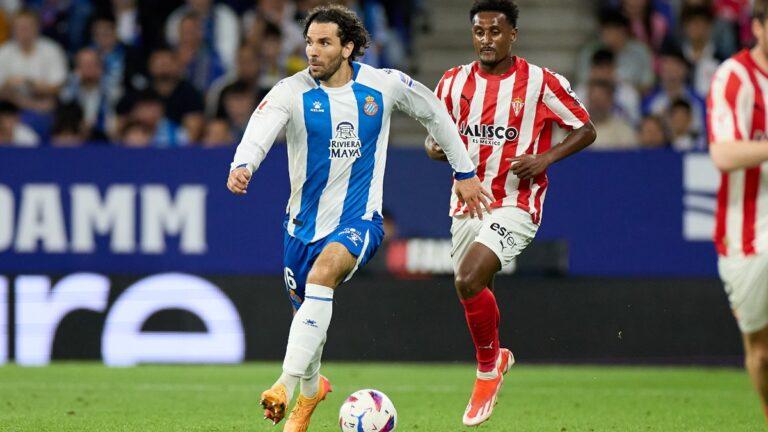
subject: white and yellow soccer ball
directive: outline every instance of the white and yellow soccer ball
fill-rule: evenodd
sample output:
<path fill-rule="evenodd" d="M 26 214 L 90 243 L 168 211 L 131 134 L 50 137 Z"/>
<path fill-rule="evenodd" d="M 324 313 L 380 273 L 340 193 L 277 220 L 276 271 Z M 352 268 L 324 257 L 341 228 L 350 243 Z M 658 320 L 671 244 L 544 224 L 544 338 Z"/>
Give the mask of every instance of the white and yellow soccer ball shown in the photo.
<path fill-rule="evenodd" d="M 377 390 L 369 389 L 364 389 L 356 392 L 349 396 L 341 407 L 339 414 L 339 424 L 342 432 L 390 432 L 395 431 L 397 424 L 397 413 L 393 403 L 384 393 Z"/>

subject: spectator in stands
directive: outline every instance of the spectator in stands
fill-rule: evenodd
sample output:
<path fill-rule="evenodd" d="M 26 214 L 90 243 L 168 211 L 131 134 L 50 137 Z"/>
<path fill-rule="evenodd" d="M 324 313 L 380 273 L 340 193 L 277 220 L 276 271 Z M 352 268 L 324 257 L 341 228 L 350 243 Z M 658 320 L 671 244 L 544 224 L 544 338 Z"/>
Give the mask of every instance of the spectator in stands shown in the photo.
<path fill-rule="evenodd" d="M 378 0 L 368 0 L 364 1 L 352 0 L 341 0 L 342 4 L 354 11 L 362 18 L 365 26 L 371 37 L 371 44 L 360 61 L 375 67 L 388 67 L 405 68 L 405 50 L 398 34 L 390 29 L 387 19 L 386 11 Z"/>
<path fill-rule="evenodd" d="M 663 119 L 661 117 L 654 115 L 648 115 L 643 118 L 640 128 L 639 139 L 642 148 L 652 149 L 656 149 L 669 147 L 669 141 Z"/>
<path fill-rule="evenodd" d="M 240 141 L 244 133 L 251 116 L 256 107 L 256 101 L 253 93 L 247 83 L 241 82 L 236 82 L 225 89 L 222 93 L 222 101 L 227 120 L 230 126 L 230 131 L 232 136 L 236 141 Z"/>
<path fill-rule="evenodd" d="M 589 76 L 589 81 L 594 80 L 604 80 L 614 84 L 615 90 L 614 99 L 615 103 L 614 112 L 618 115 L 623 117 L 633 125 L 639 125 L 640 119 L 640 96 L 637 90 L 631 85 L 618 79 L 616 71 L 615 55 L 610 51 L 606 49 L 599 49 L 593 54 Z M 576 90 L 577 94 L 583 99 L 588 99 L 588 82 L 584 82 L 579 85 Z"/>
<path fill-rule="evenodd" d="M 147 127 L 151 132 L 151 144 L 156 147 L 167 148 L 183 147 L 189 144 L 189 135 L 183 126 L 166 117 L 164 104 L 160 95 L 151 90 L 147 90 L 138 94 L 133 104 L 130 115 L 130 119 L 140 122 Z"/>
<path fill-rule="evenodd" d="M 170 121 L 181 126 L 186 130 L 191 141 L 195 141 L 200 138 L 204 123 L 203 113 L 204 109 L 202 96 L 190 83 L 181 78 L 181 69 L 175 53 L 166 48 L 160 48 L 152 53 L 149 60 L 150 88 L 160 96 L 164 104 L 164 111 Z M 136 94 L 130 94 L 125 96 L 118 105 L 118 113 L 123 115 L 130 110 Z"/>
<path fill-rule="evenodd" d="M 679 151 L 705 150 L 704 135 L 700 130 L 696 130 L 693 126 L 693 114 L 690 103 L 682 99 L 678 99 L 673 101 L 666 115 L 672 148 Z"/>
<path fill-rule="evenodd" d="M 104 78 L 105 86 L 117 95 L 121 95 L 126 88 L 140 88 L 146 86 L 146 61 L 138 48 L 125 44 L 118 37 L 115 19 L 110 15 L 99 15 L 94 20 L 91 27 L 92 46 L 98 53 L 101 59 L 104 70 Z"/>
<path fill-rule="evenodd" d="M 176 47 L 180 40 L 180 23 L 185 15 L 190 12 L 194 12 L 201 17 L 201 22 L 203 37 L 206 45 L 214 51 L 228 68 L 234 64 L 234 60 L 240 39 L 240 27 L 238 19 L 232 9 L 223 4 L 213 4 L 213 0 L 186 0 L 185 5 L 181 6 L 170 15 L 166 23 L 166 38 L 169 44 Z"/>
<path fill-rule="evenodd" d="M 247 84 L 258 101 L 263 97 L 270 88 L 261 88 L 260 83 L 260 66 L 255 48 L 250 45 L 243 45 L 239 48 L 238 52 L 235 70 L 228 74 L 219 78 L 210 87 L 206 96 L 206 113 L 209 117 L 220 116 L 224 116 L 223 107 L 221 104 L 221 94 L 224 89 L 236 82 L 242 82 Z"/>
<path fill-rule="evenodd" d="M 615 150 L 636 148 L 639 144 L 636 134 L 630 123 L 624 118 L 614 112 L 615 104 L 614 100 L 615 86 L 611 81 L 594 79 L 589 82 L 588 89 L 587 107 L 598 134 L 598 139 L 589 147 L 595 150 Z"/>
<path fill-rule="evenodd" d="M 664 115 L 671 105 L 672 101 L 679 99 L 685 100 L 690 104 L 694 114 L 693 126 L 696 131 L 703 131 L 705 122 L 705 104 L 703 99 L 687 81 L 689 75 L 690 65 L 680 50 L 674 47 L 666 47 L 660 57 L 660 64 L 659 85 L 643 100 L 643 114 L 649 114 Z"/>
<path fill-rule="evenodd" d="M 282 61 L 281 54 L 283 44 L 282 31 L 277 25 L 267 22 L 264 27 L 264 33 L 262 37 L 260 52 L 260 65 L 261 71 L 260 88 L 271 88 L 284 77 L 291 74 L 287 71 L 285 62 Z"/>
<path fill-rule="evenodd" d="M 225 119 L 221 118 L 214 118 L 206 124 L 206 127 L 202 142 L 202 146 L 206 148 L 234 146 L 233 145 L 237 142 L 231 134 L 229 122 Z"/>
<path fill-rule="evenodd" d="M 53 41 L 39 35 L 39 22 L 36 14 L 29 10 L 22 10 L 15 17 L 13 23 L 13 39 L 0 47 L 0 96 L 11 101 L 23 110 L 29 110 L 44 113 L 51 112 L 55 106 L 56 98 L 66 78 L 67 68 L 64 51 Z"/>
<path fill-rule="evenodd" d="M 150 127 L 139 121 L 135 120 L 128 120 L 122 127 L 120 133 L 120 144 L 125 147 L 134 148 L 143 148 L 150 147 L 152 142 L 153 132 Z"/>
<path fill-rule="evenodd" d="M 83 109 L 75 102 L 59 104 L 55 110 L 54 119 L 52 130 L 51 145 L 55 147 L 76 147 L 81 146 L 92 139 L 89 133 L 89 129 L 85 123 Z"/>
<path fill-rule="evenodd" d="M 86 126 L 96 134 L 98 138 L 105 140 L 110 131 L 114 131 L 114 107 L 117 101 L 119 88 L 108 88 L 103 79 L 103 67 L 97 51 L 91 48 L 84 48 L 77 52 L 75 59 L 75 68 L 61 94 L 61 100 L 65 103 L 74 103 L 79 105 L 83 113 Z"/>
<path fill-rule="evenodd" d="M 297 23 L 301 23 L 307 17 L 310 10 L 322 4 L 324 0 L 296 0 L 296 10 L 294 14 L 294 19 Z"/>
<path fill-rule="evenodd" d="M 36 132 L 20 121 L 19 108 L 11 102 L 0 100 L 0 146 L 5 145 L 11 145 L 21 147 L 33 147 L 39 145 L 40 140 Z"/>
<path fill-rule="evenodd" d="M 738 11 L 739 7 L 734 4 L 743 0 L 728 0 L 724 2 L 720 0 L 683 0 L 680 9 L 681 20 L 685 10 L 693 8 L 702 8 L 711 12 L 713 19 L 711 25 L 711 38 L 717 58 L 721 60 L 727 59 L 739 49 L 737 37 L 737 23 L 743 13 Z M 751 9 L 746 2 L 743 8 L 747 15 L 751 15 Z M 726 6 L 725 3 L 731 3 Z M 751 29 L 749 32 L 751 38 Z"/>
<path fill-rule="evenodd" d="M 692 82 L 697 93 L 702 96 L 707 95 L 712 77 L 720 63 L 725 57 L 717 54 L 712 35 L 712 28 L 714 17 L 710 9 L 702 6 L 689 6 L 682 9 L 681 18 L 683 31 L 682 50 L 687 60 L 692 66 Z"/>
<path fill-rule="evenodd" d="M 226 68 L 218 53 L 205 44 L 201 16 L 191 10 L 183 16 L 179 24 L 179 40 L 176 52 L 186 79 L 200 92 L 204 93 L 213 81 L 225 74 Z"/>
<path fill-rule="evenodd" d="M 136 4 L 136 0 L 111 0 L 112 8 L 115 18 L 117 34 L 119 40 L 123 45 L 131 47 L 139 45 L 141 39 L 142 33 L 141 25 L 139 24 L 138 9 Z"/>
<path fill-rule="evenodd" d="M 35 11 L 39 18 L 40 30 L 42 34 L 58 43 L 67 53 L 72 54 L 84 46 L 87 41 L 87 29 L 93 10 L 93 0 L 73 0 L 61 1 L 39 0 L 25 0 L 26 7 Z"/>
<path fill-rule="evenodd" d="M 243 35 L 248 44 L 254 46 L 259 46 L 262 39 L 265 35 L 265 26 L 270 23 L 280 30 L 281 40 L 280 44 L 279 61 L 284 64 L 298 57 L 303 60 L 304 46 L 303 27 L 294 19 L 296 11 L 294 2 L 287 2 L 283 0 L 255 0 L 253 8 L 244 14 L 242 19 Z M 295 70 L 294 66 L 288 69 Z M 304 68 L 300 66 L 299 70 Z"/>
<path fill-rule="evenodd" d="M 655 52 L 660 50 L 667 37 L 669 30 L 669 23 L 662 13 L 655 9 L 651 0 L 621 0 L 621 10 L 628 19 L 630 24 L 631 34 L 639 41 L 645 44 Z"/>
<path fill-rule="evenodd" d="M 579 81 L 584 82 L 588 81 L 592 56 L 598 49 L 606 49 L 614 53 L 616 57 L 617 75 L 619 81 L 625 82 L 633 86 L 642 92 L 653 85 L 654 77 L 652 66 L 652 56 L 650 50 L 643 44 L 633 39 L 630 33 L 628 20 L 620 13 L 610 10 L 606 10 L 601 13 L 600 20 L 600 35 L 599 40 L 584 47 L 581 51 L 577 70 Z"/>
<path fill-rule="evenodd" d="M 126 64 L 125 53 L 125 48 L 120 42 L 117 36 L 114 17 L 102 15 L 95 17 L 91 25 L 91 32 L 92 46 L 98 54 L 102 62 L 105 85 L 109 88 L 121 88 L 123 84 L 124 72 Z"/>

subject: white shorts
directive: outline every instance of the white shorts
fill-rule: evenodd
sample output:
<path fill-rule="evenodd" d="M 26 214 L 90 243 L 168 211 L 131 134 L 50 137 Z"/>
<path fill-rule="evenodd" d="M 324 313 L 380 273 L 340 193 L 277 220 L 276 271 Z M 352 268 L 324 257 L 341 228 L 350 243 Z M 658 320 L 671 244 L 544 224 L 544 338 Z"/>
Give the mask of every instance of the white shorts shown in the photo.
<path fill-rule="evenodd" d="M 739 327 L 742 333 L 748 334 L 760 330 L 768 325 L 768 253 L 746 257 L 720 257 L 718 261 L 718 269 Z"/>
<path fill-rule="evenodd" d="M 491 214 L 485 213 L 482 221 L 477 218 L 470 218 L 467 214 L 453 218 L 451 230 L 452 240 L 452 249 L 451 253 L 454 271 L 458 270 L 460 262 L 474 241 L 486 246 L 494 252 L 500 260 L 502 268 L 508 266 L 525 248 L 533 239 L 538 229 L 538 225 L 534 224 L 530 214 L 516 207 L 502 207 L 493 210 Z"/>

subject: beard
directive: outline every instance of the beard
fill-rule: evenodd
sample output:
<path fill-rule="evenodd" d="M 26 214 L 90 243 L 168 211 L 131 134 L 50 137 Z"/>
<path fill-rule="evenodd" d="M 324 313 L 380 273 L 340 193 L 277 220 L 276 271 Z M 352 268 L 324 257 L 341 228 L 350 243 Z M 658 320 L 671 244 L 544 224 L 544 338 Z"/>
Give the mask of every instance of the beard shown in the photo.
<path fill-rule="evenodd" d="M 332 60 L 326 68 L 316 73 L 312 72 L 310 67 L 310 75 L 315 79 L 322 81 L 326 81 L 330 79 L 339 69 L 344 59 L 340 54 L 336 59 Z"/>

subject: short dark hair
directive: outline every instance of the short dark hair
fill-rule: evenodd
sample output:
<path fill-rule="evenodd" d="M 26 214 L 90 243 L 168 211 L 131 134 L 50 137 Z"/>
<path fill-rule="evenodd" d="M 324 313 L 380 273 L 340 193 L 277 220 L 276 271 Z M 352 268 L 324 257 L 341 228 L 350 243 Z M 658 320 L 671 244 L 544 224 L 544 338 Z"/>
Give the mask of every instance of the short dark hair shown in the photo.
<path fill-rule="evenodd" d="M 698 18 L 702 18 L 709 22 L 714 21 L 714 15 L 711 9 L 708 7 L 700 5 L 692 5 L 688 6 L 684 6 L 680 14 L 682 23 L 685 24 L 694 19 Z"/>
<path fill-rule="evenodd" d="M 54 114 L 54 122 L 52 128 L 52 132 L 54 135 L 69 132 L 80 133 L 84 116 L 83 110 L 77 102 L 60 103 L 57 107 Z"/>
<path fill-rule="evenodd" d="M 599 21 L 600 27 L 619 27 L 624 28 L 628 30 L 630 27 L 630 23 L 627 17 L 619 11 L 611 8 L 606 8 L 601 11 L 599 15 Z"/>
<path fill-rule="evenodd" d="M 335 23 L 338 27 L 338 35 L 341 41 L 342 46 L 352 41 L 354 48 L 349 59 L 353 60 L 364 55 L 366 49 L 370 46 L 371 40 L 370 36 L 359 17 L 350 9 L 340 5 L 331 4 L 317 7 L 311 10 L 304 23 L 303 35 L 306 39 L 309 27 L 313 22 L 324 23 Z"/>
<path fill-rule="evenodd" d="M 281 39 L 283 33 L 279 26 L 270 21 L 266 21 L 264 29 L 263 37 L 266 38 L 273 37 L 271 38 Z"/>
<path fill-rule="evenodd" d="M 11 101 L 5 100 L 0 100 L 0 115 L 18 115 L 19 111 L 19 107 Z"/>
<path fill-rule="evenodd" d="M 221 94 L 221 100 L 223 101 L 231 95 L 248 95 L 255 99 L 255 93 L 250 85 L 240 79 L 228 85 L 222 89 Z"/>
<path fill-rule="evenodd" d="M 762 22 L 764 22 L 768 16 L 768 0 L 754 0 L 753 10 L 752 15 L 753 19 L 757 19 Z"/>
<path fill-rule="evenodd" d="M 692 65 L 686 57 L 682 49 L 678 44 L 674 43 L 666 43 L 662 45 L 662 46 L 658 54 L 660 58 L 672 58 L 683 64 L 688 68 L 691 69 Z"/>
<path fill-rule="evenodd" d="M 670 105 L 669 110 L 670 112 L 676 109 L 683 109 L 687 111 L 688 113 L 692 113 L 692 108 L 690 103 L 684 99 L 680 98 L 676 98 L 678 99 L 674 99 Z"/>
<path fill-rule="evenodd" d="M 591 61 L 591 66 L 598 66 L 615 65 L 615 54 L 611 51 L 607 49 L 602 48 L 595 51 L 592 56 Z"/>
<path fill-rule="evenodd" d="M 470 10 L 470 21 L 472 21 L 477 14 L 481 12 L 499 12 L 504 14 L 509 24 L 516 29 L 519 16 L 519 9 L 516 3 L 512 0 L 476 0 L 471 9 Z"/>

